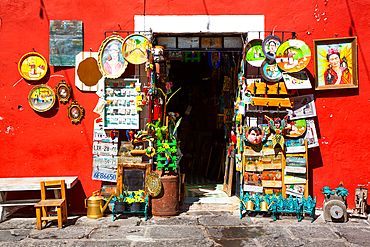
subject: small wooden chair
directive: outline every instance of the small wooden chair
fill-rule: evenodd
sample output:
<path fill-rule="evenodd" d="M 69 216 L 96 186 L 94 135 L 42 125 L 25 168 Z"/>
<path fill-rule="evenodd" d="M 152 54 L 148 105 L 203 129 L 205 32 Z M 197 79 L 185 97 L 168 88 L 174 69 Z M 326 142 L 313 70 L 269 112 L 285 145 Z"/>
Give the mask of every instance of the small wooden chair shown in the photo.
<path fill-rule="evenodd" d="M 53 220 L 58 219 L 58 227 L 62 229 L 63 222 L 67 222 L 67 205 L 65 187 L 65 180 L 58 180 L 56 181 L 40 181 L 41 193 L 41 201 L 34 206 L 36 209 L 37 227 L 40 231 L 42 228 L 42 223 L 46 224 L 48 220 Z M 61 199 L 46 199 L 46 187 L 53 187 L 55 190 L 59 188 L 60 185 L 60 189 Z M 57 216 L 48 216 L 56 212 L 49 212 L 48 207 L 57 207 Z M 58 191 L 54 191 L 55 195 L 57 195 L 56 192 Z M 42 215 L 40 214 L 42 209 Z"/>

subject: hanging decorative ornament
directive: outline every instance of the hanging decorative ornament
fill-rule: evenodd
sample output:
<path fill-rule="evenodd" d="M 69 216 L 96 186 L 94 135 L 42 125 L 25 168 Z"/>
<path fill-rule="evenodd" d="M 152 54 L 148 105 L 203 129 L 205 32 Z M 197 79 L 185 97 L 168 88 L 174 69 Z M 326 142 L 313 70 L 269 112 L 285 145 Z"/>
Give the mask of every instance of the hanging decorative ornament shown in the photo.
<path fill-rule="evenodd" d="M 38 112 L 44 112 L 49 110 L 54 106 L 56 99 L 55 94 L 52 88 L 48 86 L 43 84 L 44 85 L 38 85 L 32 88 L 30 92 L 28 97 L 28 101 L 32 109 Z"/>
<path fill-rule="evenodd" d="M 99 69 L 102 75 L 108 78 L 114 79 L 120 77 L 124 72 L 128 64 L 123 55 L 122 54 L 122 50 L 123 38 L 115 34 L 106 38 L 102 43 L 99 49 L 98 56 L 98 63 Z"/>
<path fill-rule="evenodd" d="M 299 119 L 289 122 L 288 123 L 287 128 L 288 130 L 286 134 L 287 137 L 291 137 L 294 138 L 302 136 L 306 133 L 307 125 L 306 120 L 304 119 Z"/>
<path fill-rule="evenodd" d="M 260 71 L 263 78 L 267 81 L 272 82 L 276 82 L 280 81 L 282 77 L 282 73 L 275 60 L 270 60 L 266 59 L 262 64 L 260 68 Z"/>
<path fill-rule="evenodd" d="M 144 63 L 148 61 L 148 56 L 147 52 L 151 49 L 151 44 L 149 40 L 146 36 L 139 34 L 134 34 L 127 36 L 124 41 L 122 47 L 122 52 L 123 56 L 128 62 L 132 64 L 139 65 Z"/>
<path fill-rule="evenodd" d="M 266 58 L 262 50 L 262 40 L 260 39 L 256 39 L 249 41 L 247 45 L 245 47 L 245 51 L 244 49 L 246 61 L 252 66 L 256 67 L 260 67 L 262 63 Z"/>
<path fill-rule="evenodd" d="M 55 91 L 58 98 L 61 103 L 64 104 L 68 103 L 69 100 L 71 96 L 71 90 L 72 92 L 71 86 L 67 84 L 64 80 L 61 80 L 55 88 Z"/>
<path fill-rule="evenodd" d="M 209 66 L 212 68 L 210 69 L 215 69 L 219 67 L 221 60 L 221 52 L 208 52 L 208 60 Z"/>
<path fill-rule="evenodd" d="M 280 38 L 274 35 L 269 35 L 263 40 L 262 47 L 263 52 L 267 59 L 272 60 L 276 59 L 275 58 L 276 52 L 278 48 L 281 44 L 282 43 Z"/>
<path fill-rule="evenodd" d="M 280 45 L 280 46 L 277 50 L 275 59 L 278 65 L 283 71 L 290 72 L 297 72 L 305 68 L 308 64 L 310 60 L 311 56 L 311 52 L 309 46 L 303 41 L 295 39 L 287 41 Z"/>
<path fill-rule="evenodd" d="M 154 148 L 155 147 L 149 147 L 145 150 L 145 154 L 149 157 L 153 157 L 154 156 L 156 152 Z"/>
<path fill-rule="evenodd" d="M 97 60 L 93 57 L 89 57 L 80 62 L 77 69 L 77 74 L 79 78 L 85 85 L 90 87 L 96 85 L 102 76 L 101 72 L 100 72 Z"/>
<path fill-rule="evenodd" d="M 159 195 L 162 190 L 162 183 L 158 175 L 159 174 L 154 173 L 150 173 L 147 177 L 145 182 L 146 188 L 150 196 L 155 197 Z"/>
<path fill-rule="evenodd" d="M 22 56 L 18 63 L 18 69 L 20 74 L 24 79 L 32 81 L 40 80 L 41 79 L 46 75 L 48 67 L 47 61 L 45 59 L 41 54 L 34 52 L 30 52 Z"/>
<path fill-rule="evenodd" d="M 76 101 L 72 101 L 71 105 L 69 105 L 67 109 L 68 111 L 68 116 L 73 124 L 77 124 L 81 122 L 81 121 L 84 116 L 84 110 L 82 106 Z"/>

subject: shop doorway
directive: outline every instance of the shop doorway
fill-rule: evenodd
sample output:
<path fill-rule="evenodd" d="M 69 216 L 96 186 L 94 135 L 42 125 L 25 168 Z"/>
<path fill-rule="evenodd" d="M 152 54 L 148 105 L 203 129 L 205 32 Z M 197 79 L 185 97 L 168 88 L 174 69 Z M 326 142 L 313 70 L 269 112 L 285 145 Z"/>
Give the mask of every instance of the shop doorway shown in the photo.
<path fill-rule="evenodd" d="M 168 112 L 177 113 L 182 119 L 178 132 L 178 137 L 180 141 L 180 148 L 183 156 L 180 162 L 180 172 L 185 175 L 185 203 L 191 201 L 214 202 L 215 198 L 226 199 L 226 195 L 222 190 L 225 171 L 225 161 L 228 154 L 228 146 L 230 142 L 230 131 L 232 127 L 233 105 L 237 88 L 237 76 L 240 71 L 240 64 L 243 53 L 239 52 L 214 51 L 210 52 L 199 51 L 195 52 L 183 52 L 182 59 L 165 61 L 168 74 L 166 80 L 172 83 L 174 91 L 181 88 L 172 98 L 167 106 Z"/>

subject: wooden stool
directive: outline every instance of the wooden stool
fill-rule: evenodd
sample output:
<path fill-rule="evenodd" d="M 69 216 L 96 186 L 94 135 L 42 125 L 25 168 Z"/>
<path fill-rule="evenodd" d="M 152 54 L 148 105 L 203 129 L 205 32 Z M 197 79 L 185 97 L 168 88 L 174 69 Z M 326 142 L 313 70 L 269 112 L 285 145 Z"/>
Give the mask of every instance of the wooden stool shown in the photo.
<path fill-rule="evenodd" d="M 55 181 L 40 181 L 41 193 L 41 201 L 34 206 L 36 209 L 37 227 L 40 231 L 42 228 L 42 223 L 46 224 L 48 220 L 58 220 L 58 227 L 62 229 L 63 222 L 67 222 L 67 207 L 65 187 L 65 180 L 59 180 Z M 46 187 L 53 187 L 54 190 L 60 188 L 61 199 L 56 198 L 54 199 L 46 199 Z M 57 207 L 57 216 L 48 216 L 56 213 L 48 211 L 48 207 Z M 42 211 L 42 217 L 41 214 L 41 209 Z"/>

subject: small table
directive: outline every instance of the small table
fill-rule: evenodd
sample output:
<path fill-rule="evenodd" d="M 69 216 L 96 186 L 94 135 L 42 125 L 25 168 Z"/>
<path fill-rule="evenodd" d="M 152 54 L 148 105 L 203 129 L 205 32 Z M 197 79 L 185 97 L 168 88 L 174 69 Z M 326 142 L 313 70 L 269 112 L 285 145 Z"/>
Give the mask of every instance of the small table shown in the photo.
<path fill-rule="evenodd" d="M 76 184 L 78 180 L 78 176 L 73 176 L 71 177 L 32 177 L 10 178 L 0 178 L 0 223 L 5 219 L 5 207 L 34 205 L 38 203 L 41 199 L 29 199 L 11 200 L 7 200 L 7 191 L 30 191 L 41 190 L 40 186 L 40 182 L 42 181 L 65 180 L 65 184 L 67 189 L 71 188 Z M 60 198 L 60 192 L 56 189 L 54 192 L 56 198 Z"/>

